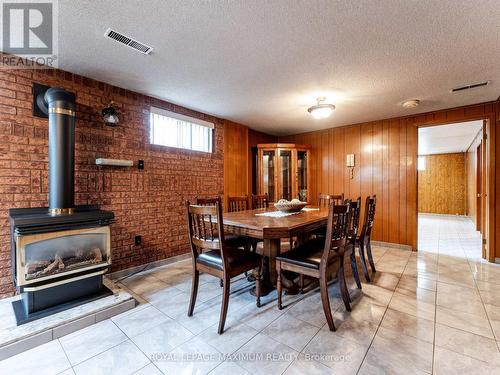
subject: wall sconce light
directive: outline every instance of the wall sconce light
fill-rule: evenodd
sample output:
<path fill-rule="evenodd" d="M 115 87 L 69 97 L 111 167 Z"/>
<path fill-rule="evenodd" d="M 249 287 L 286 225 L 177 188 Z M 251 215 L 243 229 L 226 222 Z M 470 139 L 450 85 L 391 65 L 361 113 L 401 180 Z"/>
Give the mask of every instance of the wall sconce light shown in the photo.
<path fill-rule="evenodd" d="M 353 179 L 354 175 L 355 159 L 355 154 L 347 154 L 346 157 L 346 166 L 349 170 L 350 175 L 350 179 Z"/>
<path fill-rule="evenodd" d="M 116 109 L 113 107 L 113 103 L 111 100 L 109 106 L 103 109 L 102 112 L 103 119 L 105 124 L 108 126 L 114 127 L 118 125 L 119 121 L 118 113 Z"/>

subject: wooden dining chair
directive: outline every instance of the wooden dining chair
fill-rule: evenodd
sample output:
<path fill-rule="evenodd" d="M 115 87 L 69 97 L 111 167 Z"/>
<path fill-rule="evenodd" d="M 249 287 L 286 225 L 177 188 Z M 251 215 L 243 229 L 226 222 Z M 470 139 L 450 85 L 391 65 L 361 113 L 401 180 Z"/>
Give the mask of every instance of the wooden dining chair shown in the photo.
<path fill-rule="evenodd" d="M 290 271 L 309 276 L 314 278 L 319 279 L 321 296 L 324 313 L 330 330 L 335 332 L 335 327 L 331 311 L 327 285 L 329 276 L 335 273 L 339 282 L 339 286 L 344 303 L 347 310 L 351 312 L 350 302 L 350 298 L 346 283 L 344 272 L 344 257 L 347 247 L 347 238 L 351 212 L 349 205 L 330 205 L 329 209 L 327 231 L 326 237 L 313 239 L 276 258 L 278 302 L 278 308 L 282 310 L 282 294 L 281 275 L 283 271 Z"/>
<path fill-rule="evenodd" d="M 358 197 L 356 201 L 350 202 L 350 206 L 351 212 L 350 222 L 348 232 L 348 243 L 350 254 L 350 260 L 352 272 L 358 289 L 362 288 L 358 270 L 356 260 L 355 252 L 356 246 L 356 242 L 359 230 L 360 213 L 361 203 L 361 197 Z"/>
<path fill-rule="evenodd" d="M 186 204 L 189 235 L 193 264 L 193 275 L 191 293 L 188 311 L 188 316 L 192 317 L 197 297 L 200 271 L 206 273 L 223 280 L 223 289 L 222 302 L 218 330 L 219 335 L 223 333 L 228 307 L 230 292 L 230 279 L 252 269 L 257 269 L 256 286 L 256 305 L 260 308 L 260 302 L 262 271 L 262 257 L 258 254 L 231 247 L 227 245 L 224 234 L 222 210 L 220 202 L 208 206 L 192 205 L 188 200 Z"/>
<path fill-rule="evenodd" d="M 343 193 L 341 194 L 319 194 L 318 197 L 318 208 L 327 207 L 331 204 L 338 205 L 342 205 L 344 201 L 344 195 Z"/>
<path fill-rule="evenodd" d="M 196 203 L 197 205 L 208 206 L 214 206 L 217 202 L 220 203 L 222 202 L 220 195 L 215 197 L 203 198 L 196 197 Z"/>
<path fill-rule="evenodd" d="M 252 194 L 251 201 L 251 209 L 262 209 L 267 208 L 269 207 L 269 203 L 268 194 L 266 193 L 267 194 L 262 194 L 258 195 Z M 250 240 L 251 244 L 252 251 L 257 251 L 258 244 L 263 242 L 263 240 L 254 238 Z"/>
<path fill-rule="evenodd" d="M 347 205 L 347 204 L 351 205 L 351 200 L 349 199 L 344 199 L 343 202 L 340 199 L 342 195 L 343 198 L 343 194 L 341 195 L 337 195 L 335 199 L 329 198 L 325 198 L 330 202 L 332 203 L 329 204 L 340 205 L 342 204 Z M 325 237 L 326 235 L 327 228 L 323 227 L 316 230 L 312 233 L 315 237 Z M 299 276 L 299 289 L 300 293 L 303 293 L 305 284 L 305 277 L 302 273 Z M 352 223 L 352 210 L 351 213 L 351 223 L 349 224 L 349 228 L 351 227 Z M 351 263 L 351 268 L 352 266 L 352 261 Z M 332 196 L 327 196 L 330 197 Z M 349 240 L 348 243 L 349 245 Z"/>
<path fill-rule="evenodd" d="M 257 209 L 268 208 L 269 206 L 269 202 L 268 195 L 267 193 L 265 194 L 258 195 L 252 194 L 252 209 Z"/>
<path fill-rule="evenodd" d="M 237 212 L 249 210 L 249 202 L 248 197 L 249 196 L 246 195 L 242 196 L 228 196 L 228 212 Z"/>
<path fill-rule="evenodd" d="M 356 240 L 355 245 L 357 245 L 359 250 L 359 255 L 363 273 L 366 281 L 369 282 L 371 281 L 370 275 L 369 275 L 366 262 L 366 256 L 368 259 L 372 272 L 375 273 L 376 271 L 375 265 L 373 259 L 371 248 L 371 238 L 372 230 L 374 223 L 375 212 L 376 206 L 376 195 L 371 196 L 373 197 L 368 196 L 365 202 L 365 206 L 363 226 Z"/>
<path fill-rule="evenodd" d="M 340 205 L 344 204 L 344 193 L 340 194 L 319 194 L 317 204 L 319 208 L 328 208 L 330 204 L 336 205 Z M 322 227 L 312 232 L 311 235 L 318 237 L 324 237 L 326 234 L 326 228 Z"/>
<path fill-rule="evenodd" d="M 250 250 L 251 244 L 248 237 L 235 235 L 233 234 L 229 234 L 225 236 L 226 244 L 231 247 L 241 247 L 246 250 Z M 200 198 L 196 197 L 196 205 L 207 206 L 214 206 L 218 203 L 222 208 L 222 200 L 220 196 L 215 197 L 205 198 Z"/>

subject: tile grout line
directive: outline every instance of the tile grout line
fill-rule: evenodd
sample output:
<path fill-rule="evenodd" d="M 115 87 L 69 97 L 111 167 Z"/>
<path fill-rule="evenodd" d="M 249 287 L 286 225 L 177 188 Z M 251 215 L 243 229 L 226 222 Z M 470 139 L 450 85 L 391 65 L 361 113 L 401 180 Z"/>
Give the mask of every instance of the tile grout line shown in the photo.
<path fill-rule="evenodd" d="M 434 374 L 435 350 L 436 346 L 437 320 L 437 308 L 438 304 L 439 270 L 440 247 L 441 229 L 441 225 L 438 226 L 437 250 L 437 275 L 434 306 L 434 320 L 433 324 L 434 330 L 433 334 L 432 355 L 431 370 L 431 374 Z"/>
<path fill-rule="evenodd" d="M 299 356 L 301 353 L 302 355 L 304 350 L 309 344 L 321 331 L 326 325 L 328 323 L 324 323 L 319 329 L 303 347 L 301 351 L 300 349 Z M 343 305 L 339 305 L 332 314 L 332 317 L 334 317 L 334 313 L 341 309 Z M 283 374 L 287 371 L 290 366 L 295 362 L 295 360 L 290 363 L 282 373 Z M 332 368 L 320 362 L 313 360 L 313 361 L 318 363 L 330 369 Z M 309 324 L 311 324 L 299 318 L 295 318 Z M 317 289 L 318 288 L 315 288 L 308 292 L 308 293 Z M 386 254 L 384 253 L 381 258 Z M 333 283 L 329 284 L 333 286 Z"/>
<path fill-rule="evenodd" d="M 459 331 L 486 339 L 493 340 L 497 346 L 497 350 L 500 350 L 498 343 L 495 339 L 495 336 L 493 335 L 494 339 L 491 339 L 485 336 L 458 328 L 443 324 L 443 325 Z M 479 361 L 491 367 L 491 363 L 474 357 L 465 353 L 459 352 L 455 350 L 448 348 L 444 348 L 444 349 L 472 359 L 476 361 Z M 477 280 L 473 275 L 473 279 L 475 287 L 481 300 L 482 305 L 484 310 L 485 310 L 484 303 L 481 296 L 480 291 L 477 285 Z M 470 260 L 465 251 L 464 252 L 465 258 L 469 267 L 470 272 L 473 274 L 472 268 L 470 262 Z M 494 334 L 488 314 L 485 311 L 488 321 L 492 330 Z M 458 284 L 454 284 L 443 282 L 448 285 L 464 287 Z M 460 232 L 457 232 L 459 240 L 463 240 L 464 239 L 460 236 Z M 439 260 L 439 251 L 438 253 L 438 262 Z M 436 334 L 436 326 L 435 328 L 435 336 Z M 436 304 L 436 310 L 437 308 L 437 302 Z M 474 289 L 473 287 L 469 289 Z M 437 320 L 435 324 L 437 324 Z"/>
<path fill-rule="evenodd" d="M 392 292 L 391 298 L 390 299 L 388 303 L 385 307 L 384 314 L 383 314 L 381 319 L 377 326 L 377 328 L 375 332 L 365 353 L 356 373 L 357 374 L 359 374 L 369 352 L 380 328 L 384 319 L 390 304 L 397 288 L 400 282 L 408 263 L 411 256 L 411 254 L 410 254 L 405 265 L 401 274 L 398 279 L 398 283 L 396 284 L 395 288 Z M 380 261 L 387 252 L 387 250 L 382 257 L 378 260 Z"/>
<path fill-rule="evenodd" d="M 328 323 L 324 323 L 322 326 L 310 339 L 303 347 L 298 353 L 299 353 L 299 357 L 301 354 L 305 354 L 303 352 L 304 350 L 315 337 L 320 333 L 323 328 Z M 296 357 L 290 364 L 289 364 L 281 374 L 284 374 L 288 369 L 297 359 Z M 330 368 L 330 367 L 325 365 L 320 362 L 313 360 L 315 362 L 319 363 L 324 366 Z M 296 318 L 297 319 L 303 321 L 302 319 Z M 338 307 L 336 311 L 341 307 Z M 333 318 L 333 314 L 332 312 L 332 316 Z M 313 326 L 316 327 L 317 329 L 317 326 Z"/>
<path fill-rule="evenodd" d="M 496 339 L 495 331 L 493 329 L 489 315 L 486 309 L 484 301 L 481 292 L 478 287 L 476 278 L 473 275 L 474 284 L 478 293 L 484 311 L 492 334 L 493 335 L 493 339 L 497 347 L 497 350 L 500 351 L 500 347 L 498 342 Z M 471 268 L 471 273 L 473 274 L 472 270 Z M 479 335 L 480 336 L 484 337 L 485 336 Z M 470 268 L 470 264 L 469 262 L 469 266 Z"/>
<path fill-rule="evenodd" d="M 101 352 L 94 355 L 82 361 L 77 363 L 74 365 L 72 365 L 72 368 L 76 367 L 98 356 L 118 346 L 131 339 L 127 336 L 127 340 L 121 341 L 121 342 L 110 347 L 106 349 Z"/>
<path fill-rule="evenodd" d="M 68 369 L 66 369 L 63 371 L 61 373 L 70 369 L 75 373 L 73 366 L 60 340 L 60 338 L 55 339 L 58 341 L 59 345 L 61 348 L 70 366 Z"/>

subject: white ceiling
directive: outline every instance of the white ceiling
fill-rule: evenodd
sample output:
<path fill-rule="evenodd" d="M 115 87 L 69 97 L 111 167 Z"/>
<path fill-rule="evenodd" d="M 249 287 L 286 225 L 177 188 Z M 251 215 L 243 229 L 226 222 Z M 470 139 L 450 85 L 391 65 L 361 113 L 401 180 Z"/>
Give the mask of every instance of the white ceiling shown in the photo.
<path fill-rule="evenodd" d="M 462 152 L 466 152 L 469 147 L 483 125 L 483 121 L 472 121 L 446 125 L 419 128 L 418 139 L 418 155 L 442 154 Z"/>
<path fill-rule="evenodd" d="M 145 1 L 123 0 L 59 0 L 59 68 L 173 102 L 190 108 L 245 124 L 255 129 L 279 135 L 301 132 L 458 106 L 497 99 L 500 93 L 500 6 L 497 0 L 385 0 L 329 1 L 261 0 L 245 1 L 151 0 Z M 109 27 L 154 47 L 153 53 L 147 57 L 102 36 Z M 338 108 L 329 119 L 313 120 L 307 112 L 317 96 L 324 96 Z M 491 79 L 491 86 L 455 94 L 448 93 L 453 86 Z M 401 101 L 415 98 L 422 100 L 421 106 L 415 109 L 405 109 L 400 106 Z"/>

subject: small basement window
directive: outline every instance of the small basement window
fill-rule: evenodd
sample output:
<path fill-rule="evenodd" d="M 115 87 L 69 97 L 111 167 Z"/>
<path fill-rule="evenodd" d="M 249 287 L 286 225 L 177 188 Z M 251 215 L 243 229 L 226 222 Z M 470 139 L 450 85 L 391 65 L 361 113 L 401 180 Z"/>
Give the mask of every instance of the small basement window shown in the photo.
<path fill-rule="evenodd" d="M 211 153 L 213 148 L 213 138 L 214 124 L 210 122 L 172 112 L 160 108 L 150 107 L 150 138 L 152 144 L 177 148 Z"/>

